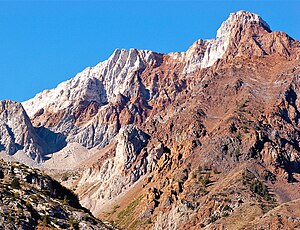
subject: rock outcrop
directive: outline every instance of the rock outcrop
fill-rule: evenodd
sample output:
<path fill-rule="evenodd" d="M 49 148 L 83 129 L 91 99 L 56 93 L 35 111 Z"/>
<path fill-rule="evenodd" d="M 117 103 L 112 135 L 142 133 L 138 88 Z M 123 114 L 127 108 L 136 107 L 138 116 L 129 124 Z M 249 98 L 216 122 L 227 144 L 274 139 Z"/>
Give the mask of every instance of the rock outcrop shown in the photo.
<path fill-rule="evenodd" d="M 26 229 L 49 228 L 64 229 L 68 228 L 79 229 L 112 229 L 107 227 L 100 221 L 95 218 L 85 209 L 81 207 L 77 198 L 73 193 L 62 186 L 59 183 L 48 176 L 45 176 L 37 170 L 18 163 L 12 163 L 0 161 L 0 182 L 1 186 L 0 203 L 1 208 L 0 223 L 2 229 Z"/>
<path fill-rule="evenodd" d="M 8 101 L 0 101 L 0 134 L 0 146 L 1 150 L 6 152 L 11 155 L 15 154 L 17 151 L 22 150 L 28 154 L 32 158 L 38 161 L 40 161 L 44 152 L 42 147 L 45 147 L 45 143 L 39 138 L 26 113 L 21 104 L 16 102 Z"/>
<path fill-rule="evenodd" d="M 77 185 L 79 189 L 78 192 L 82 204 L 92 211 L 99 211 L 103 205 L 109 205 L 110 201 L 116 197 L 129 187 L 143 175 L 147 174 L 147 166 L 148 162 L 146 150 L 142 151 L 148 142 L 148 135 L 143 132 L 133 125 L 129 125 L 122 128 L 121 129 L 116 139 L 116 147 L 113 151 L 114 153 L 112 157 L 104 160 L 100 168 L 97 163 L 88 169 L 83 171 L 83 173 Z"/>
<path fill-rule="evenodd" d="M 29 118 L 21 103 L 5 100 L 0 102 L 0 150 L 4 151 L 10 155 L 14 155 L 18 151 L 22 150 L 28 157 L 38 162 L 43 161 L 43 155 L 51 152 L 55 152 L 65 146 L 65 142 L 62 136 L 42 127 L 37 128 L 33 127 Z"/>

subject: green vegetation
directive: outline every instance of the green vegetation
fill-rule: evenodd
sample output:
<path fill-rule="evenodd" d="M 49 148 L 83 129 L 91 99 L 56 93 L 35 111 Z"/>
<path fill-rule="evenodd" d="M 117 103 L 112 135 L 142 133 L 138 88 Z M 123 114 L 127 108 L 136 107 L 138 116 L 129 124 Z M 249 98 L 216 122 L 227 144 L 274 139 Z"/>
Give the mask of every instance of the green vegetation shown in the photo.
<path fill-rule="evenodd" d="M 225 205 L 223 209 L 223 211 L 231 211 L 232 209 L 229 205 Z"/>
<path fill-rule="evenodd" d="M 211 176 L 211 172 L 212 168 L 210 166 L 206 165 L 203 166 L 198 166 L 198 168 L 193 172 L 192 177 L 195 181 L 196 184 L 200 185 L 199 190 L 200 191 L 205 195 L 209 192 L 206 189 L 211 182 L 210 178 Z M 214 172 L 216 174 L 220 173 L 215 169 Z"/>
<path fill-rule="evenodd" d="M 222 173 L 218 171 L 217 168 L 214 168 L 213 171 L 214 174 L 219 174 Z"/>
<path fill-rule="evenodd" d="M 82 219 L 84 221 L 88 221 L 89 217 L 87 214 L 85 214 Z"/>
<path fill-rule="evenodd" d="M 123 210 L 119 213 L 118 213 L 117 217 L 118 219 L 122 219 L 127 216 L 134 211 L 134 210 L 139 203 L 141 199 L 141 197 L 139 197 L 139 198 L 135 200 L 128 205 L 125 210 Z"/>
<path fill-rule="evenodd" d="M 47 226 L 49 222 L 49 216 L 48 215 L 44 215 L 42 219 L 42 222 L 43 226 Z"/>
<path fill-rule="evenodd" d="M 200 194 L 202 195 L 206 195 L 209 193 L 207 189 L 211 182 L 210 177 L 211 179 L 211 173 L 212 168 L 209 166 L 206 165 L 202 166 L 198 166 L 198 167 L 192 174 L 192 180 L 193 178 L 195 192 Z M 216 174 L 220 173 L 215 169 L 214 172 Z"/>
<path fill-rule="evenodd" d="M 63 181 L 67 181 L 69 177 L 70 176 L 66 173 L 64 173 L 61 179 Z"/>
<path fill-rule="evenodd" d="M 267 197 L 269 194 L 267 187 L 267 186 L 260 181 L 256 179 L 254 179 L 250 185 L 250 190 L 255 193 L 263 197 Z"/>
<path fill-rule="evenodd" d="M 203 170 L 202 166 L 200 165 L 199 164 L 197 171 L 201 173 Z"/>
<path fill-rule="evenodd" d="M 242 125 L 241 127 L 245 133 L 249 133 L 249 129 L 247 125 L 243 124 L 245 125 Z"/>
<path fill-rule="evenodd" d="M 243 184 L 248 186 L 249 189 L 254 193 L 260 196 L 270 203 L 273 204 L 274 204 L 275 200 L 274 199 L 269 192 L 268 187 L 262 182 L 256 178 L 254 174 L 247 170 L 243 174 Z"/>
<path fill-rule="evenodd" d="M 242 140 L 242 136 L 240 132 L 239 132 L 236 137 L 236 138 L 240 143 Z"/>
<path fill-rule="evenodd" d="M 214 215 L 211 215 L 209 219 L 209 223 L 213 223 L 219 219 L 219 216 L 216 214 L 212 214 Z"/>
<path fill-rule="evenodd" d="M 222 217 L 228 217 L 230 215 L 228 214 L 230 213 L 226 212 L 222 214 Z"/>
<path fill-rule="evenodd" d="M 210 174 L 206 174 L 206 175 L 200 177 L 199 180 L 199 182 L 203 185 L 201 186 L 207 187 L 210 182 L 211 182 L 210 179 Z"/>
<path fill-rule="evenodd" d="M 110 214 L 114 214 L 116 211 L 120 206 L 118 205 L 114 205 L 112 210 Z"/>
<path fill-rule="evenodd" d="M 237 130 L 237 128 L 234 123 L 231 123 L 229 127 L 229 131 L 232 133 L 235 133 Z"/>
<path fill-rule="evenodd" d="M 249 102 L 250 102 L 249 99 L 244 99 L 239 102 L 237 104 L 238 111 L 243 112 L 245 112 L 245 108 L 247 107 Z"/>
<path fill-rule="evenodd" d="M 70 218 L 69 223 L 71 229 L 79 229 L 79 222 L 76 220 L 72 218 Z"/>
<path fill-rule="evenodd" d="M 69 205 L 68 204 L 67 196 L 65 194 L 63 201 L 64 206 L 65 205 Z"/>
<path fill-rule="evenodd" d="M 134 213 L 135 208 L 137 207 L 142 199 L 142 196 L 139 196 L 139 197 L 131 202 L 125 209 L 118 213 L 116 221 L 113 223 L 117 226 L 123 227 L 124 229 L 128 229 L 129 224 L 131 223 L 134 217 L 133 215 Z"/>

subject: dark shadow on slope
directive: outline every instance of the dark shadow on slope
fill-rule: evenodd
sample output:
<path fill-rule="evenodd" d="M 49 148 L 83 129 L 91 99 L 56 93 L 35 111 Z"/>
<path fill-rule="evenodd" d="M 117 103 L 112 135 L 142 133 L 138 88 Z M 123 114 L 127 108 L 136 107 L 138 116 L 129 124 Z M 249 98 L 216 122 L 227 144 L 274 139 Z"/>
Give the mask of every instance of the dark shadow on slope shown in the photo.
<path fill-rule="evenodd" d="M 10 138 L 10 142 L 12 142 L 7 146 L 5 146 L 2 142 L 1 144 L 2 138 L 1 136 L 0 138 L 0 151 L 6 151 L 9 155 L 13 155 L 14 154 L 18 151 L 23 149 L 25 147 L 21 145 L 17 143 L 16 143 L 15 139 L 15 135 L 11 128 L 6 124 L 3 124 L 3 125 L 6 130 L 8 134 L 8 137 L 5 138 Z"/>
<path fill-rule="evenodd" d="M 34 128 L 37 134 L 45 144 L 46 149 L 45 150 L 44 154 L 48 154 L 53 153 L 59 151 L 67 145 L 66 138 L 63 134 L 59 133 L 56 133 L 44 127 L 36 127 Z"/>
<path fill-rule="evenodd" d="M 5 151 L 5 146 L 4 145 L 0 143 L 0 151 Z"/>
<path fill-rule="evenodd" d="M 95 84 L 96 90 L 98 91 L 96 91 L 99 96 L 100 102 L 99 102 L 101 106 L 109 104 L 108 103 L 107 93 L 104 85 L 103 82 L 96 78 L 92 78 L 92 83 Z M 87 92 L 90 90 L 93 92 L 93 88 L 90 84 L 88 87 Z"/>
<path fill-rule="evenodd" d="M 297 95 L 293 88 L 292 87 L 291 85 L 289 89 L 289 91 L 288 89 L 285 93 L 285 98 L 287 102 L 295 108 L 297 107 L 296 104 L 297 99 Z"/>

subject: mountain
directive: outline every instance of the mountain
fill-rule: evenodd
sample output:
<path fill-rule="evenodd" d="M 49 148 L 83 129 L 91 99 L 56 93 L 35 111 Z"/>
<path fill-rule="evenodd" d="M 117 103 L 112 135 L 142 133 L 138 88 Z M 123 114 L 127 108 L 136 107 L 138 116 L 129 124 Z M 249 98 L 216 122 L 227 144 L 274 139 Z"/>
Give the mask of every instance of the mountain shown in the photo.
<path fill-rule="evenodd" d="M 299 122 L 300 68 L 300 43 L 283 32 L 273 32 L 268 24 L 258 15 L 244 11 L 232 13 L 218 30 L 216 39 L 196 41 L 186 52 L 164 54 L 136 49 L 116 50 L 109 59 L 79 73 L 73 78 L 60 84 L 56 88 L 39 93 L 34 98 L 17 105 L 27 112 L 16 113 L 12 106 L 13 116 L 25 120 L 28 128 L 12 129 L 17 135 L 33 135 L 31 143 L 35 143 L 40 164 L 36 165 L 76 193 L 82 205 L 90 210 L 96 216 L 109 221 L 121 229 L 265 229 L 298 228 L 300 224 L 298 207 L 300 196 L 300 150 L 299 146 L 300 132 Z M 1 117 L 1 124 L 11 127 L 9 121 Z M 11 143 L 27 146 L 11 138 Z M 9 148 L 1 142 L 7 153 Z M 25 154 L 32 156 L 24 147 Z M 12 158 L 19 153 L 14 150 Z M 2 140 L 7 140 L 5 131 Z"/>

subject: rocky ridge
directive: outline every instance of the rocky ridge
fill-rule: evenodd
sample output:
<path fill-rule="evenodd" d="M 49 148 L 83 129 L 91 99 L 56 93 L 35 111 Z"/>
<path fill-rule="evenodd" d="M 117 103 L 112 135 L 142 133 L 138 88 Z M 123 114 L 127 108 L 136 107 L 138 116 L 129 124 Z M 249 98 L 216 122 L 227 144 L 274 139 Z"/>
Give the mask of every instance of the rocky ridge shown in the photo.
<path fill-rule="evenodd" d="M 241 11 L 231 15 L 221 26 L 214 40 L 198 40 L 184 53 L 159 54 L 151 51 L 131 50 L 116 50 L 109 59 L 92 68 L 88 68 L 74 78 L 61 84 L 53 90 L 45 91 L 23 104 L 35 129 L 46 130 L 61 134 L 69 144 L 76 142 L 84 149 L 72 153 L 70 146 L 60 152 L 68 151 L 67 157 L 76 156 L 81 162 L 65 169 L 54 162 L 61 160 L 59 156 L 52 158 L 55 171 L 50 167 L 48 171 L 78 194 L 82 204 L 92 210 L 94 214 L 110 220 L 115 225 L 121 228 L 188 229 L 207 229 L 230 228 L 231 220 L 238 229 L 271 227 L 277 229 L 275 222 L 281 220 L 269 217 L 268 213 L 285 212 L 285 225 L 296 228 L 299 224 L 296 216 L 288 220 L 283 204 L 299 199 L 299 107 L 300 43 L 282 32 L 272 32 L 269 26 L 257 14 Z M 264 225 L 262 219 L 267 219 L 270 225 Z"/>
<path fill-rule="evenodd" d="M 156 90 L 150 88 L 154 85 L 144 85 L 139 78 L 141 73 L 160 66 L 164 60 L 172 58 L 182 63 L 185 67 L 180 74 L 186 74 L 202 68 L 211 67 L 217 60 L 221 59 L 230 48 L 230 42 L 238 29 L 246 27 L 250 25 L 264 30 L 270 33 L 270 27 L 257 15 L 241 11 L 231 15 L 221 26 L 217 33 L 216 39 L 204 41 L 200 40 L 193 44 L 191 48 L 185 53 L 173 53 L 166 55 L 160 54 L 150 51 L 131 49 L 129 51 L 117 49 L 108 60 L 100 63 L 96 66 L 91 68 L 87 68 L 72 79 L 66 82 L 59 84 L 57 88 L 51 90 L 47 90 L 37 95 L 32 99 L 23 103 L 23 105 L 30 117 L 34 118 L 34 125 L 47 127 L 56 132 L 60 132 L 66 135 L 68 142 L 77 142 L 89 148 L 97 146 L 104 147 L 114 135 L 115 136 L 120 128 L 120 123 L 119 110 L 123 110 L 118 103 L 121 100 L 129 101 L 128 108 L 130 114 L 137 115 L 138 109 L 134 104 L 129 102 L 141 94 L 141 97 L 147 101 L 154 100 L 157 96 Z M 80 116 L 83 112 L 84 116 Z"/>

